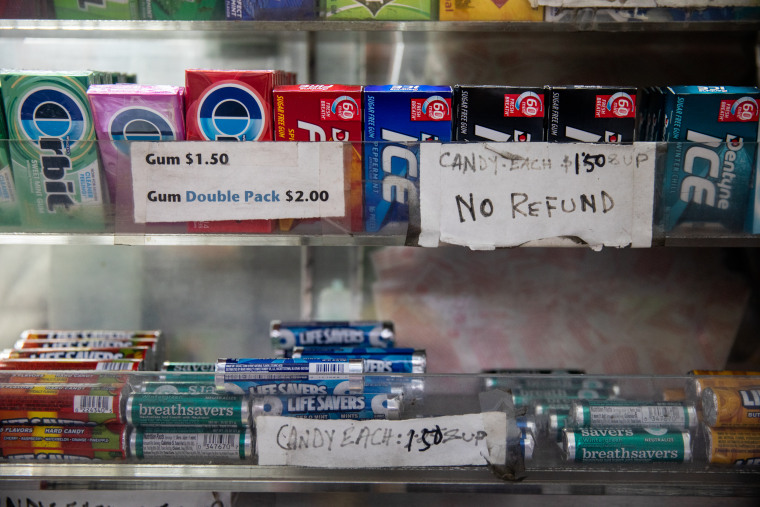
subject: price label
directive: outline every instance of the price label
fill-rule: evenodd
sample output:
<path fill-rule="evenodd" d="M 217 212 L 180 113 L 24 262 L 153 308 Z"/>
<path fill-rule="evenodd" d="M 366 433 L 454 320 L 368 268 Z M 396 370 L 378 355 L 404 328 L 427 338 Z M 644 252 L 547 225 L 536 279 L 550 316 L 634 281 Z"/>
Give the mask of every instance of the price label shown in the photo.
<path fill-rule="evenodd" d="M 655 143 L 639 143 L 632 145 L 557 143 L 517 143 L 445 144 L 425 143 L 421 145 L 420 192 L 422 230 L 420 245 L 437 247 L 440 242 L 468 246 L 474 249 L 520 246 L 532 241 L 561 237 L 579 238 L 593 248 L 630 246 L 651 247 L 654 185 Z"/>
<path fill-rule="evenodd" d="M 244 143 L 184 142 L 180 143 L 131 143 L 131 151 L 135 223 L 227 220 L 345 217 L 343 145 L 339 143 Z"/>
<path fill-rule="evenodd" d="M 257 453 L 260 465 L 289 465 L 328 468 L 378 468 L 416 466 L 459 466 L 497 464 L 506 462 L 507 423 L 506 414 L 499 412 L 487 412 L 476 414 L 394 421 L 315 420 L 273 416 L 256 417 L 257 439 Z"/>

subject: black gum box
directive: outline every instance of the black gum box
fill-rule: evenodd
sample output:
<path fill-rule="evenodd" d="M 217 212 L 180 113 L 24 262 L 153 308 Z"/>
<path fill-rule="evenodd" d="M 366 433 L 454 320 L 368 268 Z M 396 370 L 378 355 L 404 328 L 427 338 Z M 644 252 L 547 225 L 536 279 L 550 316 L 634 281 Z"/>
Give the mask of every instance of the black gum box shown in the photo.
<path fill-rule="evenodd" d="M 454 141 L 466 141 L 483 142 L 487 141 L 504 142 L 544 141 L 544 90 L 540 87 L 531 88 L 506 86 L 470 85 L 455 85 L 454 90 L 456 109 L 456 116 L 454 134 Z"/>
<path fill-rule="evenodd" d="M 626 87 L 575 86 L 546 86 L 544 91 L 547 101 L 546 128 L 548 142 L 585 142 L 608 143 L 628 143 L 634 141 L 636 118 L 636 88 Z"/>

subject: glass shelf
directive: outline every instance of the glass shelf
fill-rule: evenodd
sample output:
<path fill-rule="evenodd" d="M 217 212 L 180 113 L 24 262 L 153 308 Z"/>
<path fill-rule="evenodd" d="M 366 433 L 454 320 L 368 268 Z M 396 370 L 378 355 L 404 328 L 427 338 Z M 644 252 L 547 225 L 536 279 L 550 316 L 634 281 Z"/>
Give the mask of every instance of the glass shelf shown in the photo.
<path fill-rule="evenodd" d="M 615 472 L 593 471 L 545 470 L 530 471 L 529 477 L 519 482 L 503 482 L 487 469 L 476 467 L 382 470 L 319 469 L 228 465 L 185 465 L 180 467 L 164 465 L 46 465 L 13 463 L 0 465 L 0 482 L 4 489 L 45 490 L 180 490 L 285 493 L 324 492 L 429 493 L 433 492 L 565 495 L 671 495 L 729 497 L 747 497 L 760 495 L 760 481 L 757 473 L 722 471 L 663 472 L 641 471 Z"/>
<path fill-rule="evenodd" d="M 107 413 L 73 414 L 80 424 L 104 424 L 114 436 L 126 431 L 124 440 L 109 438 L 109 443 L 132 442 L 99 463 L 47 462 L 62 451 L 48 443 L 31 444 L 15 452 L 9 444 L 8 455 L 33 452 L 37 460 L 0 461 L 0 488 L 10 490 L 156 490 L 160 489 L 247 492 L 423 492 L 576 495 L 615 495 L 760 496 L 760 468 L 708 463 L 709 445 L 704 437 L 709 430 L 699 421 L 709 421 L 710 388 L 740 391 L 753 389 L 758 377 L 732 377 L 736 387 L 726 388 L 726 376 L 606 376 L 575 374 L 508 374 L 448 375 L 384 374 L 346 375 L 354 387 L 344 397 L 369 397 L 376 417 L 375 421 L 315 420 L 281 417 L 267 429 L 264 421 L 280 412 L 263 404 L 274 398 L 286 399 L 293 395 L 250 394 L 261 387 L 267 394 L 272 384 L 337 382 L 334 376 L 291 379 L 282 374 L 263 380 L 253 374 L 245 379 L 221 377 L 225 373 L 105 372 L 55 372 L 56 378 L 70 376 L 67 388 L 95 389 L 92 378 L 97 378 L 102 390 L 88 392 L 120 396 Z M 464 434 L 477 428 L 454 418 L 493 413 L 503 418 L 482 426 L 489 443 L 471 466 L 440 466 L 439 459 L 452 460 L 450 454 L 422 455 L 420 466 L 341 468 L 334 453 L 338 446 L 321 451 L 319 467 L 258 465 L 268 452 L 266 441 L 280 444 L 278 425 L 320 424 L 323 429 L 377 423 L 392 433 L 408 426 L 455 425 Z M 566 410 L 573 414 L 591 398 L 610 407 L 618 403 L 650 405 L 671 399 L 669 438 L 678 440 L 668 448 L 682 457 L 671 462 L 643 462 L 589 463 L 569 461 L 559 442 L 565 424 L 565 431 L 581 435 L 580 425 L 594 432 L 591 419 L 555 424 L 556 416 Z M 156 422 L 141 407 L 206 407 L 223 387 L 232 403 L 248 404 L 244 425 L 255 434 L 252 456 L 242 459 L 200 457 L 176 458 L 170 463 L 162 452 L 141 463 L 142 441 L 129 436 Z M 366 454 L 368 460 L 405 459 L 415 448 L 373 442 Z M 524 468 L 519 480 L 511 480 L 484 461 L 499 457 Z M 160 439 L 171 439 L 177 421 L 187 422 L 181 415 L 161 418 L 164 426 L 144 430 L 145 434 L 160 431 Z M 533 451 L 501 454 L 493 444 L 500 442 L 503 434 L 508 450 L 530 439 Z M 212 395 L 167 394 L 166 386 L 175 393 L 190 385 L 212 387 Z M 395 417 L 374 402 L 377 396 L 400 403 Z M 441 439 L 433 453 L 449 445 L 469 447 L 474 440 Z M 655 444 L 618 443 L 617 438 L 610 438 L 605 449 L 623 449 Z M 617 430 L 617 432 L 641 432 L 647 438 L 658 439 L 666 430 L 647 429 Z M 52 372 L 2 372 L 12 378 L 46 375 L 49 379 Z M 73 456 L 87 456 L 90 450 L 63 443 Z M 3 407 L 3 417 L 24 418 L 24 411 Z M 739 421 L 729 413 L 710 423 L 719 426 Z M 56 417 L 71 417 L 71 409 L 59 408 Z M 571 409 L 562 408 L 551 397 L 561 396 Z M 516 424 L 521 417 L 532 422 L 521 431 Z M 299 459 L 299 451 L 289 451 L 288 463 Z M 318 407 L 311 416 L 324 416 Z M 175 375 L 169 380 L 161 380 L 163 375 Z M 193 431 L 212 431 L 198 426 Z M 718 460 L 725 458 L 715 451 Z"/>
<path fill-rule="evenodd" d="M 302 246 L 337 246 L 341 247 L 360 246 L 417 246 L 409 243 L 404 235 L 281 235 L 277 234 L 265 235 L 239 234 L 130 234 L 28 233 L 0 233 L 0 245 L 64 245 L 87 246 L 285 246 L 293 247 Z M 652 248 L 668 247 L 749 248 L 760 248 L 760 236 L 754 235 L 691 236 L 687 235 L 673 235 L 673 236 L 653 238 Z M 532 242 L 521 246 L 528 248 L 584 248 L 587 246 L 571 238 L 550 238 L 545 240 Z"/>
<path fill-rule="evenodd" d="M 203 32 L 208 35 L 232 38 L 257 32 L 285 32 L 292 31 L 315 32 L 561 32 L 586 31 L 617 32 L 680 31 L 756 31 L 760 29 L 760 20 L 706 21 L 684 21 L 600 22 L 594 21 L 562 22 L 497 22 L 479 21 L 459 22 L 437 21 L 134 21 L 88 20 L 0 20 L 0 32 L 10 33 L 17 37 L 55 37 L 100 38 L 147 38 L 154 37 L 162 40 L 183 37 L 189 32 Z"/>
<path fill-rule="evenodd" d="M 213 245 L 218 246 L 404 246 L 406 237 L 397 235 L 378 236 L 342 235 L 288 235 L 270 234 L 264 235 L 230 234 L 119 234 L 105 233 L 101 234 L 57 233 L 0 233 L 0 244 L 13 245 L 60 245 L 105 246 L 122 245 L 129 246 L 148 245 L 165 246 L 188 246 L 192 245 L 205 246 Z"/>
<path fill-rule="evenodd" d="M 154 211 L 162 205 L 152 202 L 148 203 L 137 188 L 133 189 L 132 170 L 139 182 L 142 174 L 161 174 L 157 169 L 148 173 L 139 168 L 145 166 L 140 157 L 133 167 L 129 153 L 119 153 L 101 177 L 102 185 L 109 190 L 110 199 L 103 197 L 93 205 L 74 207 L 75 211 L 93 210 L 90 215 L 59 215 L 37 212 L 34 194 L 27 192 L 17 198 L 17 209 L 22 219 L 9 215 L 8 224 L 0 228 L 0 245 L 122 245 L 317 246 L 444 246 L 459 244 L 457 238 L 437 244 L 422 240 L 420 216 L 426 213 L 420 205 L 420 198 L 442 201 L 449 194 L 422 192 L 419 180 L 409 180 L 420 197 L 411 198 L 406 215 L 388 216 L 375 232 L 369 232 L 368 217 L 357 221 L 355 214 L 366 213 L 369 180 L 358 179 L 346 155 L 352 144 L 327 143 L 324 149 L 338 153 L 343 149 L 343 171 L 344 215 L 333 218 L 284 222 L 282 214 L 277 218 L 265 217 L 269 222 L 264 233 L 255 223 L 230 224 L 231 220 L 247 220 L 249 216 L 225 216 L 223 222 L 193 222 L 206 217 L 182 215 L 171 220 L 153 216 L 149 223 L 138 223 L 133 200 L 136 194 Z M 760 247 L 760 235 L 743 232 L 734 225 L 700 222 L 696 219 L 677 219 L 672 230 L 664 232 L 665 198 L 662 188 L 667 161 L 665 155 L 672 148 L 666 143 L 635 143 L 616 147 L 615 155 L 628 159 L 641 148 L 654 158 L 652 164 L 637 171 L 634 186 L 622 189 L 642 201 L 632 212 L 639 214 L 635 226 L 646 233 L 646 238 L 619 244 L 639 247 Z M 224 155 L 239 148 L 238 159 L 243 160 L 243 156 L 256 158 L 274 148 L 285 154 L 296 156 L 304 143 L 220 143 L 166 142 L 159 145 L 175 159 L 187 162 L 182 156 L 189 150 L 225 150 Z M 577 143 L 513 143 L 511 150 L 523 157 L 549 157 L 561 169 L 563 149 L 574 153 L 594 147 L 599 150 L 613 145 Z M 491 239 L 498 246 L 549 247 L 586 247 L 585 242 L 563 229 L 538 239 L 516 242 L 507 235 L 508 244 L 498 242 L 502 237 Z M 497 146 L 509 147 L 511 143 L 447 143 L 436 145 L 425 143 L 445 153 L 447 161 L 454 160 L 452 153 L 494 153 Z M 444 173 L 445 167 L 436 165 L 438 151 L 421 162 L 424 174 Z M 503 173 L 517 183 L 532 182 L 532 173 Z M 269 179 L 265 185 L 272 185 L 283 198 L 287 194 L 276 177 L 273 183 Z M 319 172 L 330 163 L 309 161 L 310 170 Z M 240 181 L 247 181 L 242 177 L 227 185 L 243 196 Z M 217 170 L 211 167 L 200 180 L 205 181 Z M 11 146 L 21 148 L 29 142 L 10 141 Z M 239 162 L 233 167 L 243 167 L 251 171 L 259 170 Z M 134 149 L 150 146 L 138 142 Z M 110 145 L 101 141 L 101 152 Z M 448 191 L 453 183 L 448 181 L 444 190 Z M 492 234 L 497 237 L 501 232 L 494 230 Z M 592 195 L 594 190 L 582 189 Z M 435 209 L 428 203 L 426 210 Z"/>

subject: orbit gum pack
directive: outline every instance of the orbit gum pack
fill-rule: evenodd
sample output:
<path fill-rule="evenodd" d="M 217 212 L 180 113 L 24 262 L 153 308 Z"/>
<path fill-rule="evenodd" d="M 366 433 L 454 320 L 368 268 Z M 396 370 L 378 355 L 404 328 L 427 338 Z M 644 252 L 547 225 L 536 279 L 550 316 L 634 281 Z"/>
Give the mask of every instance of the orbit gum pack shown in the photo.
<path fill-rule="evenodd" d="M 20 221 L 18 200 L 16 196 L 16 192 L 12 174 L 9 147 L 7 126 L 4 113 L 0 107 L 0 227 L 19 225 Z"/>
<path fill-rule="evenodd" d="M 0 74 L 4 105 L 10 137 L 22 141 L 12 143 L 10 148 L 13 175 L 19 202 L 22 222 L 27 230 L 61 231 L 102 230 L 106 223 L 106 212 L 96 136 L 86 91 L 89 86 L 99 82 L 101 76 L 93 71 L 73 72 L 23 72 L 10 71 Z"/>
<path fill-rule="evenodd" d="M 419 217 L 410 216 L 410 211 L 418 210 L 419 188 L 419 141 L 452 141 L 452 90 L 450 86 L 398 85 L 368 86 L 364 88 L 365 129 L 364 164 L 365 194 L 365 206 L 364 211 L 365 227 L 368 232 L 376 232 L 391 224 L 406 228 L 408 222 L 409 231 L 419 230 Z"/>
<path fill-rule="evenodd" d="M 752 210 L 750 203 L 755 172 L 760 91 L 753 87 L 707 86 L 674 86 L 663 89 L 665 104 L 661 140 L 669 142 L 662 190 L 661 209 L 658 215 L 666 232 L 682 224 L 707 223 L 735 232 L 744 230 L 747 219 Z M 756 229 L 758 225 L 748 224 Z"/>
<path fill-rule="evenodd" d="M 96 132 L 99 141 L 102 163 L 107 181 L 109 194 L 112 202 L 127 203 L 132 208 L 132 194 L 130 152 L 130 145 L 127 141 L 164 141 L 185 140 L 184 119 L 184 88 L 175 86 L 151 86 L 132 84 L 115 84 L 113 85 L 92 85 L 87 92 L 94 116 Z"/>
<path fill-rule="evenodd" d="M 187 140 L 196 141 L 272 141 L 272 93 L 275 86 L 288 83 L 293 76 L 285 72 L 273 70 L 203 70 L 191 69 L 186 71 L 186 128 Z M 271 220 L 245 220 L 239 221 L 192 222 L 188 225 L 188 232 L 210 232 L 267 233 L 273 231 L 275 222 Z"/>
<path fill-rule="evenodd" d="M 346 175 L 346 187 L 350 191 L 345 217 L 333 220 L 346 231 L 362 231 L 362 134 L 362 86 L 304 84 L 280 86 L 274 90 L 275 124 L 275 141 L 324 141 L 355 142 L 351 146 L 349 171 Z M 284 229 L 290 228 L 281 219 L 279 228 Z"/>

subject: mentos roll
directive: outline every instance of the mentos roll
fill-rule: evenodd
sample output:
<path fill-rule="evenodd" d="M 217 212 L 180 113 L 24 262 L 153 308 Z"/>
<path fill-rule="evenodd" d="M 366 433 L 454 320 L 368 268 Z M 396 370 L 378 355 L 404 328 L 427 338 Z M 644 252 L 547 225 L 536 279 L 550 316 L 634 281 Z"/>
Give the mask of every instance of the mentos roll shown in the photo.
<path fill-rule="evenodd" d="M 101 156 L 111 201 L 132 210 L 133 204 L 130 153 L 130 141 L 172 141 L 185 139 L 184 116 L 184 88 L 175 86 L 151 86 L 125 83 L 109 85 L 92 85 L 87 92 L 95 122 L 96 135 L 100 143 Z"/>
<path fill-rule="evenodd" d="M 312 0 L 226 0 L 226 19 L 233 20 L 303 20 L 316 18 L 318 14 L 317 3 Z"/>
<path fill-rule="evenodd" d="M 341 85 L 304 85 L 281 85 L 274 89 L 275 127 L 274 135 L 276 141 L 325 141 L 352 142 L 350 155 L 351 159 L 346 185 L 349 190 L 345 217 L 333 220 L 346 231 L 363 231 L 362 210 L 362 87 Z M 280 221 L 280 228 L 286 230 L 290 228 L 290 224 Z"/>
<path fill-rule="evenodd" d="M 14 226 L 20 224 L 19 206 L 12 174 L 7 125 L 4 112 L 0 109 L 0 227 L 5 226 Z"/>
<path fill-rule="evenodd" d="M 661 140 L 669 142 L 662 188 L 662 207 L 658 214 L 665 231 L 671 231 L 681 224 L 707 223 L 720 226 L 730 231 L 742 231 L 749 211 L 752 181 L 755 168 L 760 90 L 753 87 L 704 86 L 674 86 L 665 89 L 664 134 Z"/>
<path fill-rule="evenodd" d="M 95 19 L 118 20 L 126 20 L 139 19 L 138 6 L 138 0 L 54 0 L 55 13 L 57 19 Z"/>
<path fill-rule="evenodd" d="M 457 85 L 454 89 L 454 99 L 456 111 L 456 118 L 454 125 L 453 140 L 483 142 L 489 141 L 502 142 L 519 142 L 544 141 L 544 88 L 532 88 L 501 86 L 479 86 Z"/>
<path fill-rule="evenodd" d="M 192 70 L 186 70 L 186 123 L 187 139 L 197 141 L 272 141 L 272 92 L 275 86 L 286 83 L 287 75 L 283 72 L 271 70 Z M 274 228 L 274 222 L 270 220 L 247 220 L 239 221 L 194 222 L 189 225 L 189 232 L 246 232 L 250 233 L 271 232 Z"/>
<path fill-rule="evenodd" d="M 547 141 L 554 142 L 630 143 L 634 141 L 637 89 L 626 87 L 579 86 L 553 86 L 544 88 L 547 104 Z"/>
<path fill-rule="evenodd" d="M 29 73 L 12 71 L 0 74 L 0 79 L 10 138 L 22 140 L 11 144 L 12 166 L 23 224 L 27 230 L 100 230 L 104 228 L 106 220 L 102 182 L 95 131 L 85 90 L 96 80 L 94 72 L 41 72 Z"/>
<path fill-rule="evenodd" d="M 386 86 L 367 86 L 364 90 L 365 118 L 365 173 L 365 227 L 368 232 L 375 232 L 392 223 L 400 229 L 407 229 L 412 232 L 419 230 L 419 141 L 434 141 L 447 142 L 451 140 L 452 120 L 452 89 L 447 86 L 413 86 L 390 85 Z"/>

